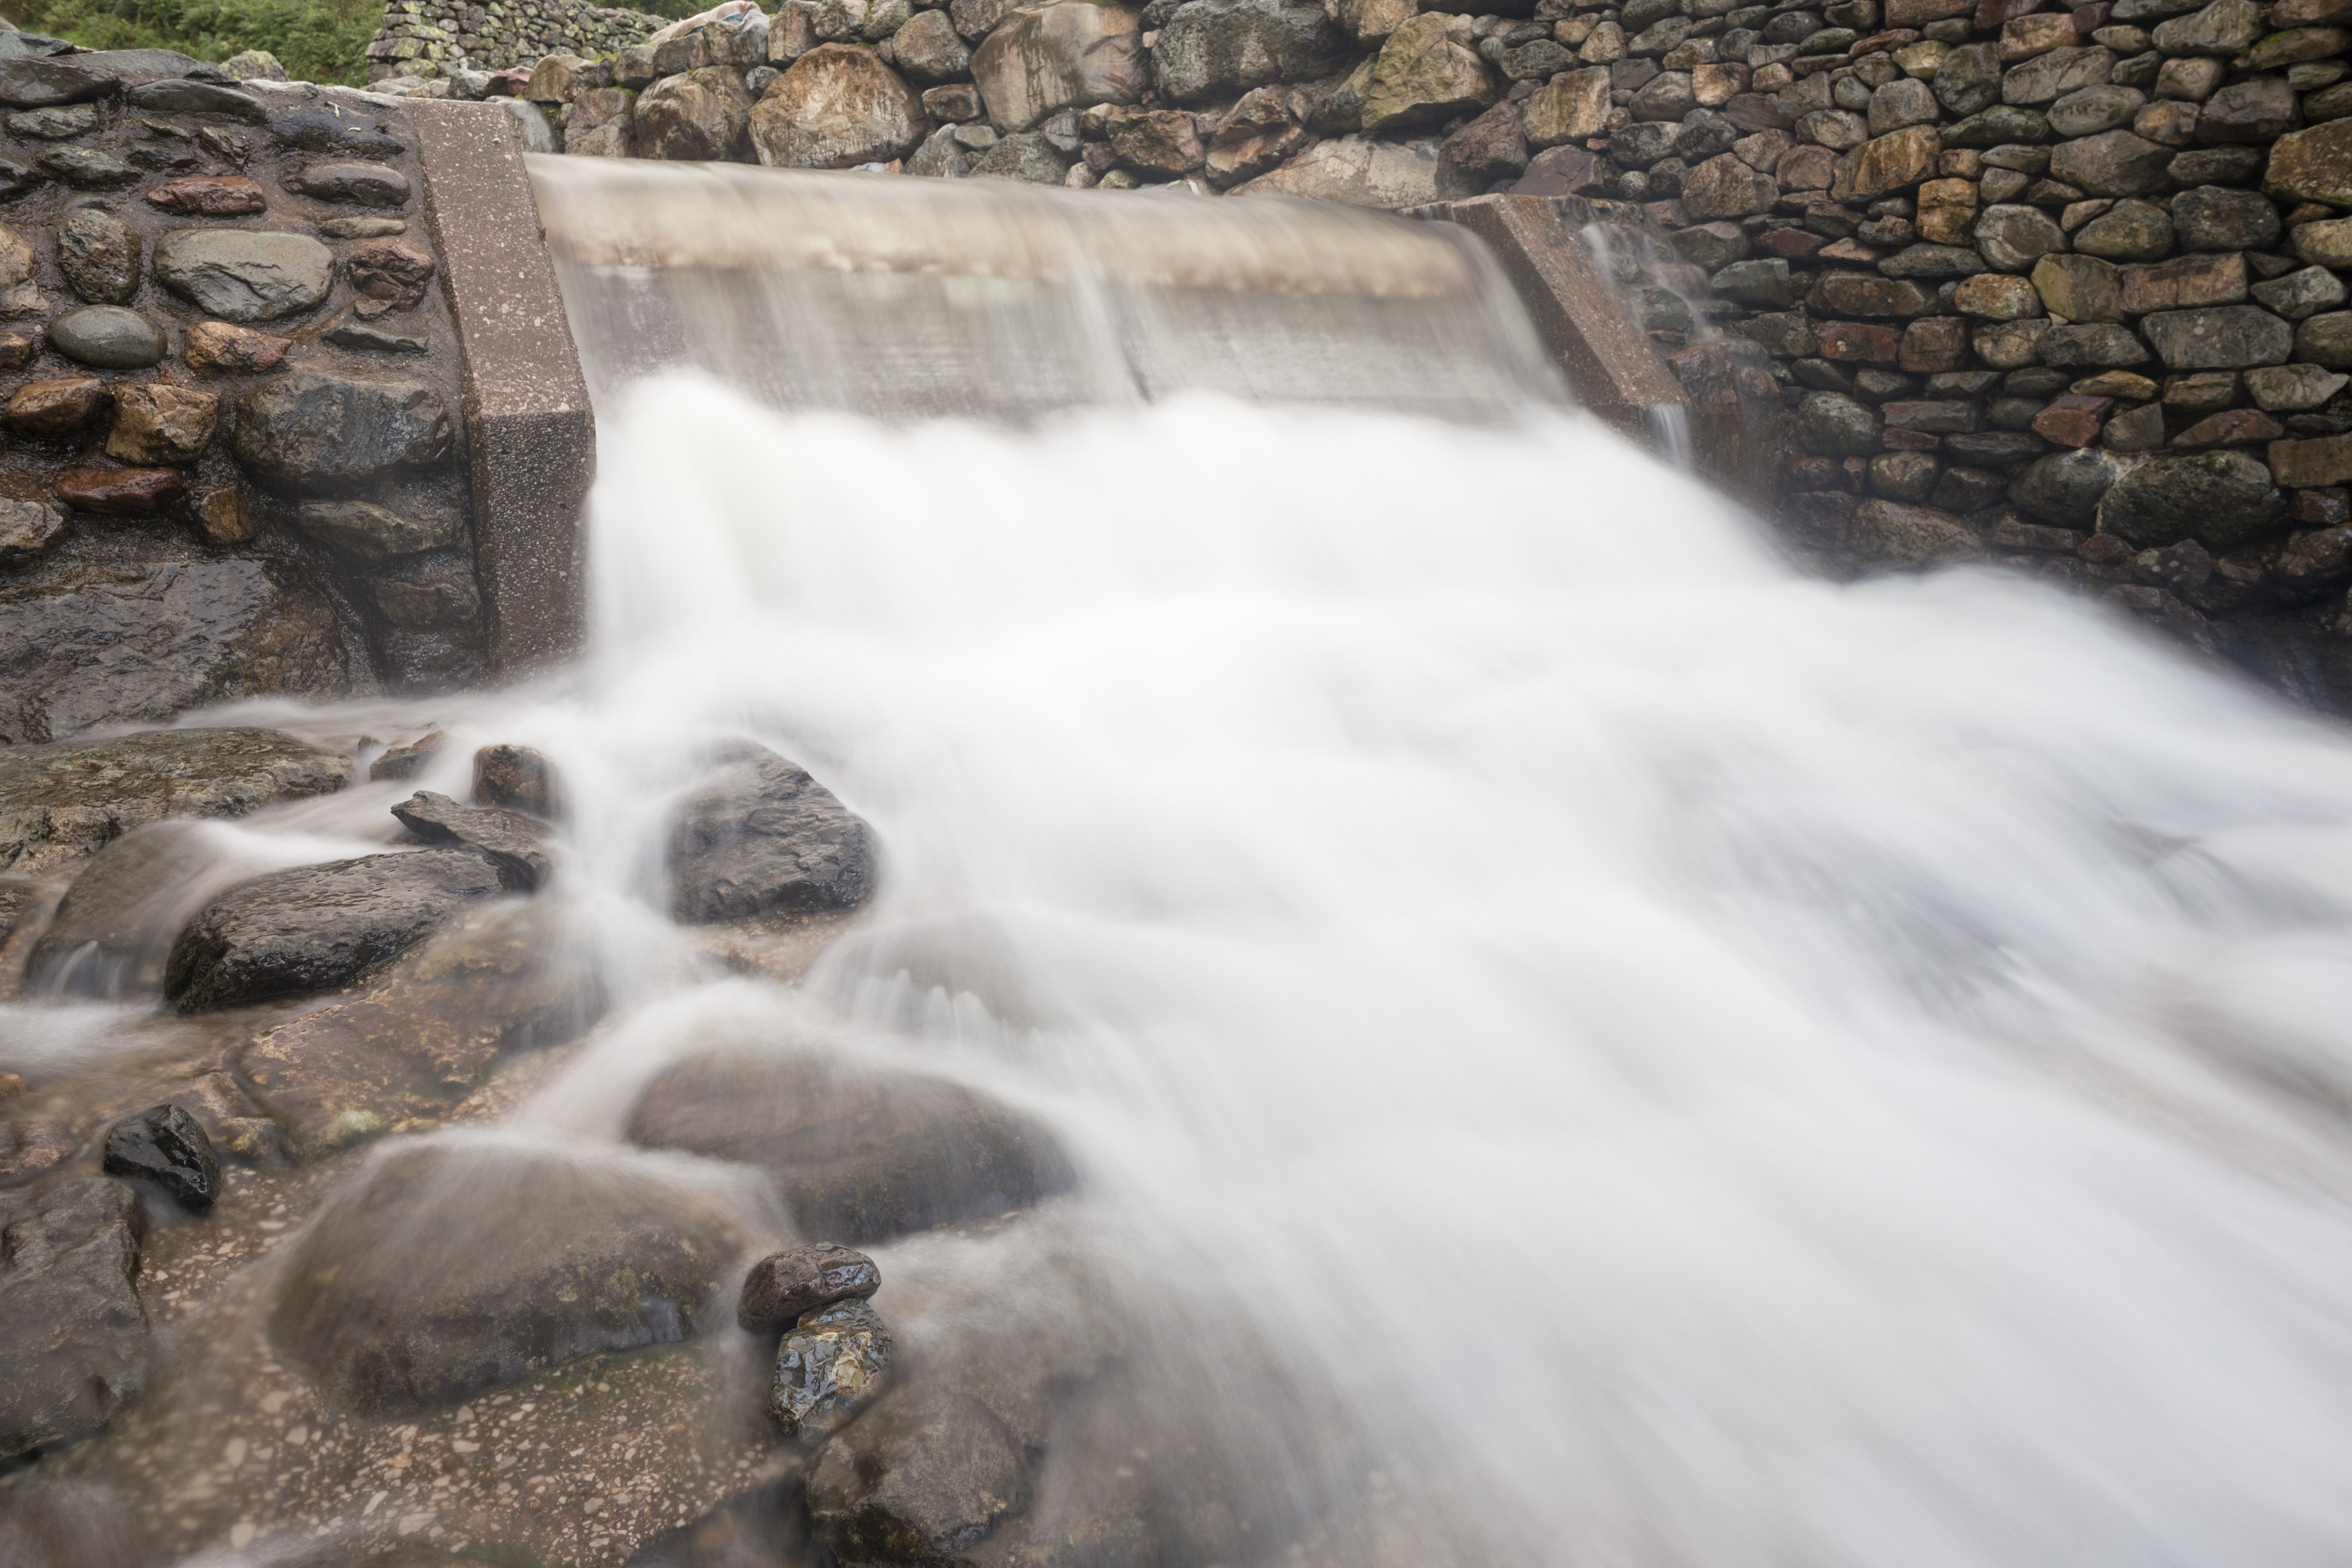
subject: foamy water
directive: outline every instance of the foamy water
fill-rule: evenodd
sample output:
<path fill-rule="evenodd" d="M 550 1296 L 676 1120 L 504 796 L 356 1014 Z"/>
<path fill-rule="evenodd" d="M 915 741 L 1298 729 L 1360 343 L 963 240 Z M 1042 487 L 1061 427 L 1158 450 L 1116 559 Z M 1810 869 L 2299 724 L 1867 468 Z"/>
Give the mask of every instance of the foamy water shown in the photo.
<path fill-rule="evenodd" d="M 1059 1229 L 1161 1308 L 1150 1334 L 1174 1382 L 1114 1421 L 1142 1453 L 1157 1433 L 1223 1435 L 1309 1531 L 1341 1515 L 1390 1542 L 1356 1561 L 1866 1568 L 2061 1563 L 2337 1565 L 2352 1557 L 2352 752 L 2341 733 L 2195 668 L 2090 605 L 1990 572 L 1837 587 L 1791 576 L 1752 522 L 1581 420 L 1488 433 L 1391 416 L 1195 402 L 1063 417 L 1029 433 L 771 415 L 709 384 L 677 380 L 606 412 L 593 520 L 597 653 L 561 684 L 436 707 L 461 736 L 545 747 L 574 799 L 570 874 L 621 1004 L 573 1071 L 520 1113 L 523 1123 L 613 1137 L 638 1081 L 696 1043 L 812 1029 L 988 1086 L 1052 1121 L 1083 1173 Z M 657 911 L 661 810 L 718 733 L 752 734 L 809 766 L 879 830 L 886 876 L 869 916 L 794 994 L 687 963 Z M 1002 1269 L 998 1308 L 1018 1322 L 1022 1239 L 948 1253 L 919 1238 L 883 1254 L 886 1268 Z M 1295 1388 L 1222 1362 L 1238 1332 L 1297 1373 Z M 300 831 L 357 831 L 314 805 Z"/>

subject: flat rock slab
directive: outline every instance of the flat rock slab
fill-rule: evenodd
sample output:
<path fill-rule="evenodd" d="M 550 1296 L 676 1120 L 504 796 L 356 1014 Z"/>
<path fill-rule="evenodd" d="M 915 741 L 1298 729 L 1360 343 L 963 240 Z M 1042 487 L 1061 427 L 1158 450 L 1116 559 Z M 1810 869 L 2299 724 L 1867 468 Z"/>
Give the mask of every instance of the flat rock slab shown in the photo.
<path fill-rule="evenodd" d="M 919 1074 L 842 1066 L 813 1053 L 715 1052 L 689 1058 L 665 1071 L 649 1085 L 630 1120 L 629 1138 L 643 1146 L 680 1150 L 762 1167 L 772 1174 L 804 1235 L 822 1240 L 863 1243 L 956 1221 L 1026 1208 L 1071 1184 L 1074 1175 L 1058 1144 L 1043 1126 L 967 1087 Z"/>
<path fill-rule="evenodd" d="M 207 904 L 181 933 L 166 961 L 164 995 L 183 1013 L 351 986 L 378 971 L 466 910 L 512 890 L 513 878 L 499 861 L 475 849 L 456 847 L 372 856 L 276 872 L 239 883 Z"/>
<path fill-rule="evenodd" d="M 438 937 L 367 993 L 311 1013 L 263 1035 L 237 1053 L 230 1064 L 240 1087 L 280 1125 L 287 1154 L 298 1162 L 315 1161 L 388 1132 L 431 1127 L 480 1086 L 503 1054 L 563 1043 L 583 1032 L 602 1009 L 594 980 L 558 951 L 548 904 L 493 905 Z"/>
<path fill-rule="evenodd" d="M 0 867 L 24 872 L 42 872 L 80 858 L 134 826 L 169 817 L 234 817 L 284 801 L 332 793 L 352 781 L 353 762 L 273 729 L 238 727 L 150 731 L 104 740 L 0 747 Z"/>
<path fill-rule="evenodd" d="M 454 1404 L 583 1354 L 682 1341 L 725 1323 L 722 1286 L 750 1235 L 719 1193 L 674 1178 L 656 1163 L 601 1151 L 583 1157 L 495 1142 L 457 1141 L 401 1147 L 380 1156 L 334 1197 L 289 1253 L 282 1293 L 269 1321 L 272 1338 L 283 1355 L 310 1376 L 331 1405 L 361 1415 L 393 1415 Z"/>
<path fill-rule="evenodd" d="M 141 1230 L 138 1199 L 123 1184 L 101 1178 L 64 1179 L 29 1192 L 0 1195 L 0 1319 L 8 1328 L 0 1340 L 0 1456 L 15 1456 L 104 1426 L 142 1387 L 147 1352 L 147 1318 L 136 1289 Z"/>
<path fill-rule="evenodd" d="M 0 668 L 10 675 L 0 686 L 0 742 L 47 742 L 103 725 L 158 723 L 205 704 L 269 695 L 343 696 L 352 689 L 352 668 L 330 603 L 285 564 L 251 559 L 199 559 L 130 566 L 83 566 L 25 585 L 0 587 Z M 0 865 L 5 865 L 5 834 L 0 834 Z"/>
<path fill-rule="evenodd" d="M 875 858 L 870 829 L 806 772 L 765 748 L 745 744 L 724 754 L 714 779 L 684 800 L 674 817 L 668 854 L 673 913 L 683 921 L 706 923 L 782 911 L 817 911 L 853 908 L 863 902 L 872 889 Z"/>
<path fill-rule="evenodd" d="M 544 886 L 553 871 L 553 861 L 544 845 L 552 830 L 545 824 L 520 813 L 494 807 L 467 806 L 436 792 L 419 791 L 410 800 L 392 808 L 392 815 L 425 843 L 469 847 L 490 856 L 506 868 L 518 889 L 534 891 Z"/>
<path fill-rule="evenodd" d="M 165 961 L 181 928 L 211 896 L 255 868 L 222 858 L 221 848 L 193 821 L 165 821 L 142 825 L 110 843 L 80 869 L 27 957 L 26 984 L 37 993 L 101 998 L 156 994 L 162 986 Z"/>

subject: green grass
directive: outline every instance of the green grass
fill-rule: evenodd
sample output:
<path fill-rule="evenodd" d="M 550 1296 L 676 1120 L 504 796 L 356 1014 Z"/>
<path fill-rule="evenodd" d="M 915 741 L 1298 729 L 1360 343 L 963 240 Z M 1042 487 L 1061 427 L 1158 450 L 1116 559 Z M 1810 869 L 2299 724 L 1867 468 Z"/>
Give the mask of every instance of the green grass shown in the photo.
<path fill-rule="evenodd" d="M 267 50 L 278 58 L 294 79 L 320 82 L 365 83 L 365 48 L 383 17 L 383 0 L 14 0 L 5 12 L 23 29 L 65 38 L 91 48 L 165 47 L 214 62 L 250 48 Z M 717 0 L 634 0 L 627 7 L 674 19 L 698 14 Z"/>

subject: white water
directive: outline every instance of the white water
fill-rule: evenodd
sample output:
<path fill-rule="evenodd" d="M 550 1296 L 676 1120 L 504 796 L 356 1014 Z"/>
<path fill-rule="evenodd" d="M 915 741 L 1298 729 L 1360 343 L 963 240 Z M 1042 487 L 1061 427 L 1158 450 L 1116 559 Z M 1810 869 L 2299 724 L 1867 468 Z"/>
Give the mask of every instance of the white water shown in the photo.
<path fill-rule="evenodd" d="M 588 1058 L 522 1119 L 607 1131 L 659 1058 L 703 1037 L 824 1024 L 992 1086 L 1053 1119 L 1084 1173 L 1069 1224 L 1179 1310 L 1154 1331 L 1180 1366 L 1242 1321 L 1344 1411 L 1345 1458 L 1287 1439 L 1294 1399 L 1239 1373 L 1120 1413 L 1135 1439 L 1195 1427 L 1266 1458 L 1253 1481 L 1372 1536 L 1344 1561 L 1718 1568 L 2017 1568 L 2047 1563 L 2336 1566 L 2352 1560 L 2352 752 L 2341 734 L 2197 670 L 2083 604 L 1983 573 L 1839 587 L 1793 578 L 1725 505 L 1578 420 L 1490 434 L 1397 417 L 1200 402 L 1066 416 L 1027 433 L 772 415 L 713 385 L 673 380 L 606 416 L 594 523 L 597 655 L 564 688 L 451 703 L 453 727 L 550 749 L 580 807 L 570 853 L 624 1004 Z M 868 924 L 823 960 L 799 1000 L 758 983 L 690 984 L 655 913 L 660 801 L 718 731 L 754 732 L 806 763 L 879 828 L 887 875 Z"/>

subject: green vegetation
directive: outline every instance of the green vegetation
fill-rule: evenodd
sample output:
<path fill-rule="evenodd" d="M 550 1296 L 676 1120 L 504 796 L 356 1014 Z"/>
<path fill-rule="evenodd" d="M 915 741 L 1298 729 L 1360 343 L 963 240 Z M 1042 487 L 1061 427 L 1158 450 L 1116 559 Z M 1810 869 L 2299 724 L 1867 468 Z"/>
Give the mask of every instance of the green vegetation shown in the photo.
<path fill-rule="evenodd" d="M 16 0 L 5 11 L 25 30 L 52 35 L 94 48 L 165 47 L 214 62 L 248 49 L 265 49 L 278 58 L 292 77 L 319 82 L 363 82 L 365 48 L 383 17 L 383 0 Z"/>

